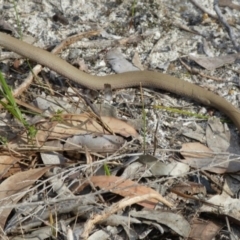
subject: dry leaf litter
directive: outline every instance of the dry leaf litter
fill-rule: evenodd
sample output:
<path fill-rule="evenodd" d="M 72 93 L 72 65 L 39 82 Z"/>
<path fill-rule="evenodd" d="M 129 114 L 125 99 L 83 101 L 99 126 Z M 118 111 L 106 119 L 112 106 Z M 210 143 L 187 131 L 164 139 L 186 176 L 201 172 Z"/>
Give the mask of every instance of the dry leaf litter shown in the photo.
<path fill-rule="evenodd" d="M 1 70 L 7 81 L 18 97 L 18 105 L 29 112 L 22 112 L 27 122 L 38 130 L 34 137 L 30 137 L 23 125 L 3 109 L 1 113 L 0 202 L 0 239 L 24 240 L 47 239 L 188 239 L 240 239 L 239 192 L 239 136 L 234 126 L 219 111 L 203 106 L 188 99 L 158 90 L 137 88 L 114 90 L 109 86 L 98 92 L 84 89 L 47 68 L 35 67 L 31 60 L 28 65 L 21 57 L 2 48 L 1 53 Z M 164 72 L 201 86 L 225 98 L 235 106 L 239 107 L 239 1 L 205 0 L 198 2 L 194 0 L 182 1 L 178 0 L 88 1 L 53 0 L 12 2 L 0 0 L 1 17 L 0 22 L 1 30 L 18 37 L 22 36 L 24 41 L 50 51 L 57 45 L 60 50 L 59 56 L 84 71 L 99 76 L 130 71 L 139 71 L 145 69 Z M 75 42 L 62 49 L 60 43 L 76 34 L 80 34 Z M 29 66 L 31 63 L 36 76 L 41 70 L 39 77 L 32 80 Z"/>

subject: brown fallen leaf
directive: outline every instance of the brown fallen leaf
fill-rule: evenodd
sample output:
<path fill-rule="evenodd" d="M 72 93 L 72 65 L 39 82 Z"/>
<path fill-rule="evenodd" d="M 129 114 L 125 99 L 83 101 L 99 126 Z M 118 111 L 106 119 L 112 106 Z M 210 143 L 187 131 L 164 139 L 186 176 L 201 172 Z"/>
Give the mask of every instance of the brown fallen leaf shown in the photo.
<path fill-rule="evenodd" d="M 152 193 L 150 194 L 146 194 L 138 196 L 130 197 L 126 197 L 119 201 L 111 205 L 111 206 L 100 213 L 99 213 L 92 215 L 84 225 L 84 228 L 81 235 L 81 239 L 88 239 L 89 235 L 95 224 L 96 224 L 105 220 L 116 212 L 127 207 L 137 203 L 142 202 L 150 198 L 152 199 L 156 199 L 161 202 L 162 202 L 163 199 L 161 195 Z M 179 222 L 180 222 L 178 218 L 177 220 Z"/>
<path fill-rule="evenodd" d="M 171 191 L 174 192 L 176 191 L 185 194 L 193 195 L 197 194 L 201 194 L 206 195 L 206 188 L 201 184 L 193 182 L 182 182 L 184 183 L 179 183 L 175 185 L 171 188 Z"/>
<path fill-rule="evenodd" d="M 224 65 L 233 63 L 238 57 L 239 59 L 239 53 L 235 54 L 231 54 L 223 56 L 211 57 L 199 56 L 195 56 L 189 55 L 188 58 L 194 61 L 198 64 L 204 68 L 208 70 L 213 70 L 220 67 L 224 66 Z"/>
<path fill-rule="evenodd" d="M 221 174 L 227 171 L 229 165 L 229 161 L 226 161 L 226 156 L 218 154 L 214 154 L 214 152 L 210 149 L 204 145 L 200 143 L 187 143 L 182 145 L 181 154 L 184 158 L 184 160 L 179 160 L 183 163 L 188 164 L 192 167 L 197 169 L 201 169 L 216 173 Z"/>
<path fill-rule="evenodd" d="M 141 138 L 137 132 L 132 126 L 125 122 L 121 120 L 111 117 L 101 117 L 102 124 L 96 119 L 92 117 L 86 113 L 76 115 L 72 115 L 68 114 L 62 115 L 58 118 L 61 118 L 61 122 L 53 121 L 55 122 L 46 122 L 38 126 L 40 129 L 37 134 L 36 140 L 43 143 L 47 139 L 61 139 L 76 135 L 89 134 L 93 133 L 94 134 L 109 134 L 113 133 L 115 134 L 119 134 L 125 137 L 129 137 L 131 136 L 141 140 Z"/>
<path fill-rule="evenodd" d="M 10 169 L 19 161 L 23 158 L 19 158 L 9 155 L 1 155 L 0 160 L 0 179 L 8 177 L 7 176 L 7 174 L 9 170 Z"/>
<path fill-rule="evenodd" d="M 182 144 L 182 147 L 180 151 L 182 156 L 185 158 L 205 158 L 209 157 L 210 158 L 214 156 L 213 151 L 206 146 L 198 142 L 194 142 L 190 143 L 186 143 Z"/>
<path fill-rule="evenodd" d="M 214 239 L 223 226 L 223 224 L 221 224 L 221 222 L 216 223 L 212 221 L 206 221 L 199 219 L 194 218 L 191 222 L 191 231 L 189 236 L 187 237 L 190 239 L 199 239 L 210 240 Z"/>
<path fill-rule="evenodd" d="M 98 133 L 105 133 L 107 132 L 106 128 L 110 130 L 112 132 L 116 134 L 119 134 L 125 137 L 129 137 L 131 136 L 136 138 L 140 138 L 139 134 L 136 131 L 132 126 L 122 120 L 116 118 L 105 116 L 101 116 L 99 120 L 95 118 L 94 118 L 87 113 L 82 113 L 84 114 L 74 115 L 62 115 L 63 120 L 67 122 L 69 124 L 73 126 L 78 127 L 77 129 L 81 129 L 83 134 L 84 133 L 91 133 L 89 132 Z"/>
<path fill-rule="evenodd" d="M 172 204 L 162 197 L 161 194 L 150 188 L 139 184 L 133 181 L 127 179 L 127 180 L 120 177 L 114 176 L 91 176 L 90 181 L 95 185 L 93 186 L 98 187 L 104 190 L 109 190 L 109 191 L 120 195 L 126 197 L 132 197 L 137 196 L 154 193 L 158 195 L 163 199 L 162 203 L 172 208 Z M 146 208 L 150 209 L 154 209 L 156 205 L 159 201 L 155 199 L 151 199 L 141 202 L 137 203 Z"/>
<path fill-rule="evenodd" d="M 45 167 L 43 168 L 31 169 L 27 171 L 19 172 L 12 176 L 8 178 L 0 184 L 0 225 L 1 229 L 4 229 L 5 224 L 8 217 L 13 208 L 7 207 L 6 206 L 10 204 L 13 205 L 17 203 L 26 193 L 26 189 L 27 191 L 35 182 L 38 179 L 47 171 L 52 167 Z"/>
<path fill-rule="evenodd" d="M 65 139 L 76 135 L 91 134 L 109 134 L 107 135 L 115 134 L 119 134 L 125 137 L 133 137 L 141 141 L 141 137 L 134 128 L 134 127 L 127 123 L 121 120 L 111 117 L 104 116 L 99 120 L 90 115 L 86 113 L 75 115 L 68 114 L 64 114 L 59 116 L 58 115 L 59 121 L 55 121 L 38 123 L 38 129 L 37 133 L 35 137 L 35 142 L 39 147 L 48 140 L 61 139 Z M 25 132 L 24 134 L 10 144 L 12 148 L 16 147 L 20 143 L 28 143 L 28 138 Z"/>
<path fill-rule="evenodd" d="M 132 61 L 132 62 L 134 65 L 135 66 L 139 69 L 142 70 L 144 70 L 144 68 L 141 62 L 140 57 L 137 51 L 134 53 L 134 55 Z"/>

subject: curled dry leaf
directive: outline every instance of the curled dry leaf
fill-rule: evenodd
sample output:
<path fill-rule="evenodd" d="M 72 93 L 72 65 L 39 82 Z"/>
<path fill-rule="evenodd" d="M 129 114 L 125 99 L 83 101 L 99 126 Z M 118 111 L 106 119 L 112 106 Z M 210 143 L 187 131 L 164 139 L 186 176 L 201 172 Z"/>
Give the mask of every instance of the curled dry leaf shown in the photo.
<path fill-rule="evenodd" d="M 12 210 L 12 208 L 1 208 L 2 205 L 2 207 L 7 205 L 8 204 L 15 204 L 26 194 L 26 190 L 28 190 L 35 182 L 38 179 L 47 171 L 52 167 L 45 167 L 43 168 L 31 169 L 27 171 L 21 172 L 19 172 L 8 178 L 3 182 L 0 184 L 0 226 L 3 230 L 7 219 L 9 215 Z"/>
<path fill-rule="evenodd" d="M 137 212 L 136 211 L 132 211 L 131 210 L 130 215 L 137 218 L 143 218 L 148 220 L 155 221 L 161 224 L 163 224 L 167 226 L 171 229 L 173 230 L 181 236 L 186 237 L 186 239 L 189 235 L 191 230 L 191 227 L 187 220 L 182 216 L 180 214 L 171 212 L 170 211 L 166 211 L 160 210 L 162 211 L 145 209 Z"/>
<path fill-rule="evenodd" d="M 138 52 L 135 52 L 132 60 L 133 63 L 138 69 L 143 70 L 144 70 L 144 68 L 142 64 L 141 65 L 141 60 L 139 55 Z"/>
<path fill-rule="evenodd" d="M 216 205 L 221 207 L 216 208 L 211 206 L 205 205 L 204 205 L 200 208 L 200 212 L 206 212 L 217 215 L 215 217 L 224 216 L 222 217 L 227 216 L 233 219 L 238 224 L 240 224 L 240 200 L 231 197 L 225 193 L 224 192 L 220 195 L 216 195 L 211 198 L 206 202 Z"/>
<path fill-rule="evenodd" d="M 11 169 L 19 160 L 20 162 L 21 158 L 18 158 L 11 155 L 1 155 L 0 162 L 0 179 L 7 177 L 10 167 Z"/>
<path fill-rule="evenodd" d="M 51 239 L 52 235 L 53 237 L 52 227 L 48 226 L 44 227 L 43 227 L 36 229 L 38 230 L 35 230 L 28 234 L 24 234 L 24 236 L 16 236 L 11 239 L 12 240 L 40 240 Z"/>
<path fill-rule="evenodd" d="M 117 151 L 123 145 L 125 141 L 122 137 L 118 136 L 110 135 L 103 135 L 95 136 L 92 134 L 84 134 L 86 135 L 81 135 L 73 136 L 72 138 L 68 138 L 65 144 L 64 145 L 63 149 L 67 149 L 76 148 L 76 146 L 80 146 L 85 147 L 90 151 L 93 152 L 104 153 L 108 153 Z"/>
<path fill-rule="evenodd" d="M 214 152 L 204 145 L 199 143 L 187 143 L 182 145 L 181 153 L 184 158 L 184 160 L 180 160 L 182 163 L 189 164 L 191 167 L 199 169 L 203 169 L 212 172 L 221 174 L 225 172 L 227 170 L 229 163 L 224 155 L 214 154 Z"/>
<path fill-rule="evenodd" d="M 224 65 L 233 63 L 239 56 L 239 54 L 229 54 L 229 55 L 214 57 L 196 56 L 189 55 L 189 58 L 197 63 L 204 68 L 208 70 L 213 70 L 220 67 L 224 66 Z"/>
<path fill-rule="evenodd" d="M 215 239 L 216 236 L 223 226 L 220 222 L 216 223 L 212 221 L 206 221 L 199 219 L 194 218 L 191 222 L 191 231 L 189 236 L 187 237 L 190 239 L 199 239 L 210 240 Z"/>
<path fill-rule="evenodd" d="M 113 49 L 109 51 L 108 52 L 106 56 L 107 59 L 112 68 L 115 72 L 120 73 L 132 71 L 138 71 L 140 70 L 127 60 L 125 58 L 122 53 L 121 53 L 119 49 Z"/>
<path fill-rule="evenodd" d="M 152 175 L 156 177 L 159 176 L 178 176 L 188 172 L 189 170 L 189 166 L 186 164 L 174 161 L 175 160 L 171 159 L 172 161 L 171 162 L 166 164 L 166 163 L 160 161 L 156 158 L 154 156 L 148 155 L 141 155 L 138 160 L 140 162 L 147 166 L 148 170 L 152 173 Z"/>
<path fill-rule="evenodd" d="M 94 185 L 95 186 L 100 188 L 104 190 L 109 190 L 109 191 L 120 195 L 126 197 L 132 197 L 137 196 L 154 193 L 155 194 L 159 195 L 159 197 L 164 199 L 169 204 L 167 205 L 172 206 L 172 204 L 163 198 L 159 193 L 152 189 L 148 187 L 139 184 L 133 181 L 119 177 L 113 176 L 93 176 L 89 179 Z M 146 208 L 150 209 L 154 209 L 154 208 L 158 202 L 158 200 L 154 199 L 150 199 L 142 202 L 137 203 Z"/>
<path fill-rule="evenodd" d="M 108 130 L 113 133 L 123 135 L 121 136 L 128 137 L 134 137 L 138 139 L 140 137 L 134 128 L 130 125 L 123 121 L 122 120 L 111 117 L 102 116 L 100 120 L 98 120 L 92 116 L 86 113 L 82 113 L 84 114 L 74 115 L 62 115 L 64 121 L 72 126 L 76 126 L 75 131 L 82 132 L 78 134 L 93 133 L 108 133 Z M 69 129 L 69 127 L 67 131 L 66 130 L 65 132 L 63 128 L 62 134 L 66 133 Z M 56 132 L 58 131 L 53 131 Z"/>
<path fill-rule="evenodd" d="M 216 118 L 210 118 L 208 121 L 208 123 L 206 131 L 207 146 L 212 150 L 215 152 L 227 152 L 229 148 L 230 144 L 230 132 L 226 130 L 220 120 Z"/>
<path fill-rule="evenodd" d="M 183 183 L 179 183 L 173 186 L 171 189 L 172 192 L 177 192 L 175 191 L 185 194 L 193 195 L 196 194 L 201 194 L 206 195 L 206 188 L 201 184 L 193 182 L 185 182 Z"/>
<path fill-rule="evenodd" d="M 141 141 L 141 137 L 134 128 L 134 127 L 122 120 L 116 118 L 104 116 L 105 117 L 99 117 L 102 119 L 97 119 L 93 116 L 86 113 L 76 115 L 60 115 L 58 121 L 46 122 L 38 124 L 38 131 L 35 138 L 37 143 L 43 143 L 48 140 L 57 139 L 62 139 L 77 135 L 88 134 L 117 134 L 121 135 L 125 137 L 133 137 Z M 25 132 L 16 142 L 11 142 L 12 146 L 17 145 L 21 140 L 21 144 L 22 143 L 29 141 Z"/>
<path fill-rule="evenodd" d="M 190 158 L 205 158 L 209 157 L 210 159 L 214 155 L 211 149 L 202 144 L 197 142 L 192 142 L 194 143 L 187 143 L 183 144 L 181 150 L 181 154 L 185 159 Z"/>

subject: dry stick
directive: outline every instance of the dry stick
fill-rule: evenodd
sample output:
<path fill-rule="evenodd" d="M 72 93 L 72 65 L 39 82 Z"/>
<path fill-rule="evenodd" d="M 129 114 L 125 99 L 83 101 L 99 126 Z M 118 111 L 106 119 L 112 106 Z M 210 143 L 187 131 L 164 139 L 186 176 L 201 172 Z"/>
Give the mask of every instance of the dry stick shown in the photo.
<path fill-rule="evenodd" d="M 158 138 L 157 137 L 157 133 L 159 124 L 158 120 L 157 123 L 154 133 L 154 145 L 153 156 L 155 156 L 157 148 Z"/>
<path fill-rule="evenodd" d="M 67 239 L 70 240 L 74 240 L 74 237 L 72 229 L 71 229 L 69 225 L 67 228 Z"/>
<path fill-rule="evenodd" d="M 232 230 L 230 226 L 228 216 L 225 216 L 225 217 L 227 228 L 230 234 L 230 240 L 234 240 L 235 239 L 232 234 Z"/>
<path fill-rule="evenodd" d="M 44 111 L 45 110 L 39 109 L 40 108 L 34 106 L 22 101 L 23 100 L 16 99 L 15 97 L 15 100 L 17 104 L 26 108 L 30 110 L 34 113 L 42 114 Z"/>
<path fill-rule="evenodd" d="M 79 94 L 79 92 L 75 89 L 72 87 L 71 83 L 69 83 L 70 86 L 75 93 L 76 94 L 77 94 L 79 99 L 81 98 L 85 103 L 85 104 L 90 111 L 99 118 L 101 118 L 100 114 L 98 110 L 91 102 L 88 97 L 88 96 L 83 95 L 85 94 Z"/>
<path fill-rule="evenodd" d="M 91 31 L 78 34 L 75 35 L 68 38 L 61 43 L 57 46 L 51 51 L 54 54 L 56 54 L 61 51 L 64 47 L 68 46 L 76 41 L 85 37 L 89 37 L 98 35 L 102 31 L 98 30 L 95 30 L 97 31 Z M 35 66 L 24 81 L 18 88 L 13 91 L 13 96 L 16 97 L 17 97 L 23 93 L 29 86 L 32 82 L 33 78 L 38 75 L 41 71 L 43 67 L 39 64 Z M 6 99 L 2 99 L 3 102 L 7 103 Z M 0 109 L 4 106 L 0 105 Z M 18 104 L 21 104 L 21 102 L 18 102 Z"/>
<path fill-rule="evenodd" d="M 47 77 L 45 72 L 41 72 L 41 76 L 43 80 L 43 81 L 46 85 L 46 89 L 49 90 L 50 94 L 53 95 L 54 95 L 54 90 L 53 90 L 51 85 L 49 81 L 49 78 Z"/>
<path fill-rule="evenodd" d="M 141 81 L 140 83 L 140 93 L 142 105 L 142 109 L 143 125 L 143 136 L 144 134 L 143 139 L 143 149 L 145 155 L 146 153 L 146 116 L 145 111 L 144 100 L 144 96 Z"/>
<path fill-rule="evenodd" d="M 177 27 L 181 29 L 182 30 L 195 34 L 205 37 L 203 34 L 204 33 L 201 33 L 196 30 L 194 30 L 187 26 L 179 22 L 175 21 L 172 23 L 172 24 Z"/>
<path fill-rule="evenodd" d="M 133 204 L 144 201 L 150 199 L 156 199 L 172 209 L 173 205 L 165 199 L 159 194 L 153 193 L 150 194 L 147 194 L 139 196 L 128 198 L 130 197 L 126 197 L 120 201 L 114 204 L 109 208 L 108 209 L 103 211 L 102 214 L 97 214 L 92 217 L 85 223 L 83 232 L 80 237 L 85 240 L 86 239 L 88 238 L 90 232 L 94 226 L 96 224 L 104 220 L 109 217 L 109 216 L 122 209 Z"/>
<path fill-rule="evenodd" d="M 91 31 L 77 34 L 69 37 L 63 41 L 51 51 L 53 52 L 51 53 L 55 54 L 59 53 L 63 48 L 65 48 L 70 45 L 83 38 L 87 38 L 98 35 L 101 33 L 101 30 L 93 30 L 95 31 Z"/>
<path fill-rule="evenodd" d="M 213 3 L 214 9 L 216 12 L 220 21 L 225 28 L 231 40 L 234 47 L 237 51 L 238 52 L 240 52 L 240 46 L 237 44 L 236 39 L 233 32 L 231 28 L 227 22 L 222 14 L 220 9 L 219 8 L 218 4 L 218 0 L 214 0 L 214 5 Z"/>
<path fill-rule="evenodd" d="M 208 15 L 214 19 L 217 19 L 218 21 L 218 16 L 213 14 L 209 11 L 207 11 L 209 10 L 201 6 L 198 2 L 201 2 L 199 1 L 197 2 L 196 0 L 190 0 L 192 3 L 193 4 L 197 7 L 203 12 L 208 14 Z M 229 21 L 228 20 L 228 24 L 232 26 L 234 26 L 234 23 L 233 23 Z"/>

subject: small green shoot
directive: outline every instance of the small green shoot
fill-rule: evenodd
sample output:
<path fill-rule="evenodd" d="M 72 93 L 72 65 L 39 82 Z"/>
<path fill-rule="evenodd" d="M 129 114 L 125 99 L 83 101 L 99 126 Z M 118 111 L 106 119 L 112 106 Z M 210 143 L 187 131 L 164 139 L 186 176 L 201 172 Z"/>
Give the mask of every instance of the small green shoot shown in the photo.
<path fill-rule="evenodd" d="M 22 38 L 22 30 L 20 22 L 19 15 L 17 9 L 17 5 L 16 0 L 13 1 L 14 6 L 14 10 L 16 15 L 17 24 L 18 28 L 18 32 L 20 36 L 21 40 Z"/>
<path fill-rule="evenodd" d="M 200 114 L 194 113 L 184 110 L 171 107 L 167 107 L 158 105 L 157 107 L 155 104 L 154 108 L 157 109 L 162 109 L 172 113 L 175 113 L 191 117 L 194 117 L 200 119 L 207 120 L 212 116 L 207 116 Z M 227 119 L 221 119 L 221 122 L 226 123 L 230 123 L 232 122 Z"/>
<path fill-rule="evenodd" d="M 134 0 L 132 5 L 131 12 L 133 18 L 135 15 L 136 4 L 136 0 Z"/>
<path fill-rule="evenodd" d="M 145 109 L 144 100 L 142 89 L 142 87 L 140 88 L 141 94 L 142 107 L 142 111 L 143 127 L 143 150 L 145 155 L 146 149 L 146 138 L 147 126 L 147 122 L 146 122 L 147 120 L 146 113 Z"/>
<path fill-rule="evenodd" d="M 12 93 L 11 89 L 6 82 L 6 81 L 1 72 L 0 73 L 0 82 L 1 86 L 0 88 L 0 92 L 6 100 L 7 101 L 4 101 L 0 100 L 0 104 L 14 117 L 21 123 L 23 124 L 23 125 L 27 130 L 27 134 L 31 139 L 36 135 L 37 131 L 35 127 L 28 124 L 24 118 L 21 111 L 18 106 Z"/>
<path fill-rule="evenodd" d="M 51 119 L 51 121 L 63 122 L 63 117 L 62 116 L 63 110 L 57 110 L 57 111 L 53 116 Z"/>
<path fill-rule="evenodd" d="M 7 145 L 8 141 L 6 137 L 0 136 L 0 143 L 3 145 Z"/>
<path fill-rule="evenodd" d="M 184 110 L 171 107 L 167 107 L 158 105 L 159 106 L 154 106 L 155 109 L 162 109 L 172 113 L 176 113 L 181 114 L 183 115 L 193 117 L 191 116 L 201 119 L 208 120 L 209 118 L 210 117 L 206 116 L 200 114 L 192 113 L 188 111 Z"/>
<path fill-rule="evenodd" d="M 107 164 L 104 163 L 103 167 L 104 166 L 105 175 L 107 176 L 111 176 L 111 173 L 109 168 Z"/>

